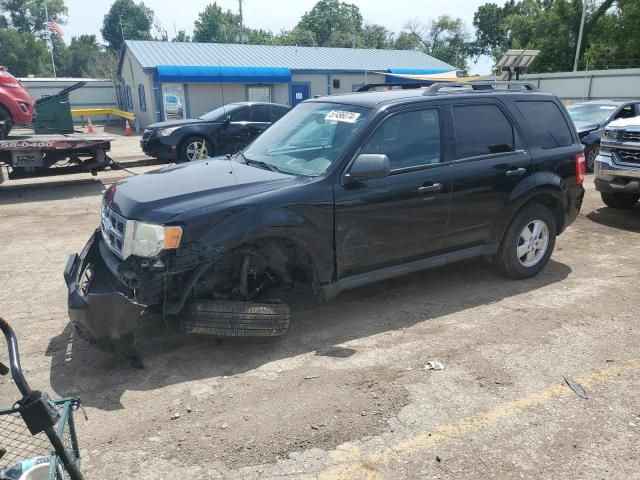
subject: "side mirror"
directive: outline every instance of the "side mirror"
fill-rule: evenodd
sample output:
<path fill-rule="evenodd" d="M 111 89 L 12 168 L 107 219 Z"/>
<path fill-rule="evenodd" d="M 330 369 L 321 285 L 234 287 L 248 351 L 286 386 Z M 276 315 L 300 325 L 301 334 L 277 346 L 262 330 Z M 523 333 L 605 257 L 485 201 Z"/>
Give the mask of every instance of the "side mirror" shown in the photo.
<path fill-rule="evenodd" d="M 223 124 L 225 127 L 229 125 L 231 122 L 231 116 L 229 115 L 227 115 L 224 117 Z"/>
<path fill-rule="evenodd" d="M 345 177 L 350 180 L 354 181 L 385 178 L 390 174 L 390 167 L 389 158 L 384 154 L 360 154 L 354 161 Z"/>

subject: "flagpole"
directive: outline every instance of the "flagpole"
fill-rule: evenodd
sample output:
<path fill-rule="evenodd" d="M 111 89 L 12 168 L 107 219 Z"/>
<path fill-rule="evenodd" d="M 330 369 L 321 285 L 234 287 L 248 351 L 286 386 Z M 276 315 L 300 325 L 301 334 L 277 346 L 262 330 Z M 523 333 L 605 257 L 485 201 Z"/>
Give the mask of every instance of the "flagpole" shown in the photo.
<path fill-rule="evenodd" d="M 51 57 L 52 64 L 54 77 L 55 78 L 57 79 L 56 69 L 54 57 L 53 47 L 53 43 L 51 37 L 52 33 L 50 29 L 49 28 L 49 22 L 50 20 L 48 15 L 47 0 L 44 0 L 44 4 L 46 21 L 46 26 L 48 33 L 48 40 Z"/>

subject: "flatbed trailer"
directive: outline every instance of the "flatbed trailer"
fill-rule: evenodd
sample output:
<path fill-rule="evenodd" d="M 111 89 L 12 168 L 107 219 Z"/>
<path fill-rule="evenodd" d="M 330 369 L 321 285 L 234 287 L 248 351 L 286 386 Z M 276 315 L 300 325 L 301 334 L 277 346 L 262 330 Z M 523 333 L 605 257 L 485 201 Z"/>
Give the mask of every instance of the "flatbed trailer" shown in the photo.
<path fill-rule="evenodd" d="M 104 136 L 80 134 L 46 134 L 42 135 L 17 135 L 4 139 L 0 139 L 0 184 L 4 179 L 5 171 L 9 179 L 55 175 L 87 171 L 94 175 L 109 165 L 112 161 L 108 154 L 111 148 L 112 138 Z"/>

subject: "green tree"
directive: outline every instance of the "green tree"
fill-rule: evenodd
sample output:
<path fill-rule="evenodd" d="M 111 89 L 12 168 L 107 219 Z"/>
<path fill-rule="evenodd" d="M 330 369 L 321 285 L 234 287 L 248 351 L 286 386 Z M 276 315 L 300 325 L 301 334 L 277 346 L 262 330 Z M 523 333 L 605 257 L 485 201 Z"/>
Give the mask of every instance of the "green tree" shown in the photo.
<path fill-rule="evenodd" d="M 527 48 L 540 50 L 540 55 L 530 67 L 530 71 L 547 72 L 571 70 L 573 65 L 583 4 L 581 0 L 509 0 L 501 7 L 495 4 L 484 4 L 475 12 L 473 24 L 477 33 L 473 53 L 490 55 L 497 61 L 508 48 Z M 621 11 L 626 8 L 632 9 L 639 4 L 636 0 L 588 0 L 583 39 L 580 51 L 588 50 L 590 58 L 611 56 L 613 52 L 622 51 L 624 44 L 637 37 L 634 30 L 628 30 L 627 37 L 620 39 L 615 34 L 619 29 Z M 640 27 L 637 23 L 635 29 Z"/>
<path fill-rule="evenodd" d="M 240 16 L 229 10 L 224 11 L 215 1 L 211 4 L 207 5 L 203 11 L 199 13 L 198 18 L 194 24 L 193 42 L 199 42 L 237 43 L 239 33 Z"/>
<path fill-rule="evenodd" d="M 467 62 L 470 56 L 472 49 L 471 37 L 467 31 L 463 22 L 460 18 L 454 18 L 447 15 L 443 15 L 427 24 L 422 24 L 416 21 L 408 23 L 405 27 L 405 31 L 408 35 L 403 38 L 413 35 L 416 47 L 424 52 L 455 67 L 465 73 L 467 69 Z"/>
<path fill-rule="evenodd" d="M 101 33 L 109 48 L 115 52 L 119 52 L 123 44 L 123 33 L 126 40 L 152 40 L 151 30 L 154 18 L 154 12 L 143 3 L 137 4 L 132 0 L 116 0 L 112 5 L 109 11 L 104 18 Z"/>
<path fill-rule="evenodd" d="M 174 42 L 180 42 L 184 43 L 187 42 L 191 42 L 191 37 L 183 30 L 179 30 L 176 35 L 171 41 Z"/>
<path fill-rule="evenodd" d="M 46 26 L 47 21 L 45 11 L 44 0 L 0 0 L 0 12 L 5 12 L 8 14 L 11 26 L 20 32 L 25 33 L 25 32 L 32 33 L 41 38 L 47 37 L 48 33 Z M 63 0 L 46 0 L 48 12 L 50 17 L 60 24 L 64 23 L 68 11 Z"/>
<path fill-rule="evenodd" d="M 307 31 L 313 33 L 314 41 L 318 46 L 356 46 L 363 29 L 363 18 L 359 9 L 356 5 L 336 0 L 320 0 L 310 11 L 305 13 L 296 27 L 300 31 Z"/>
<path fill-rule="evenodd" d="M 72 38 L 67 50 L 66 76 L 90 76 L 90 69 L 94 59 L 103 53 L 101 47 L 98 43 L 95 35 L 80 35 L 82 36 Z"/>
<path fill-rule="evenodd" d="M 16 30 L 6 28 L 0 30 L 0 57 L 2 65 L 6 66 L 10 72 L 16 76 L 41 75 L 50 73 L 50 64 L 46 44 L 29 32 L 20 32 Z"/>
<path fill-rule="evenodd" d="M 361 34 L 359 46 L 363 48 L 382 49 L 389 49 L 393 42 L 393 33 L 386 29 L 384 26 L 375 24 L 365 24 Z"/>

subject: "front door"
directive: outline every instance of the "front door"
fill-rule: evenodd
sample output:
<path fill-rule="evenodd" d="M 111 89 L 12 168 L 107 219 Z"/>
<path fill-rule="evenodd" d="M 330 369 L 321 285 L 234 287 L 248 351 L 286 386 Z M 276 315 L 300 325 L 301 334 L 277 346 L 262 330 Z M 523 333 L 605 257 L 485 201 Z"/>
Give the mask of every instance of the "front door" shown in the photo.
<path fill-rule="evenodd" d="M 309 84 L 291 84 L 291 105 L 294 106 L 303 101 L 308 99 L 310 95 L 309 88 Z"/>
<path fill-rule="evenodd" d="M 441 138 L 441 117 L 439 108 L 424 108 L 390 114 L 383 120 L 366 142 L 360 153 L 373 153 L 386 154 L 390 159 L 391 173 L 387 178 L 335 186 L 335 230 L 338 277 L 340 278 L 435 254 L 444 249 L 448 215 L 451 183 L 451 165 L 445 161 L 443 145 Z"/>
<path fill-rule="evenodd" d="M 524 148 L 514 124 L 502 106 L 498 103 L 487 100 L 483 102 L 473 101 L 452 105 L 456 151 L 453 166 L 453 181 L 447 247 L 453 249 L 483 245 L 497 242 L 504 227 L 509 220 L 510 200 L 517 195 L 517 189 L 520 184 L 532 181 L 533 164 L 531 156 Z"/>

